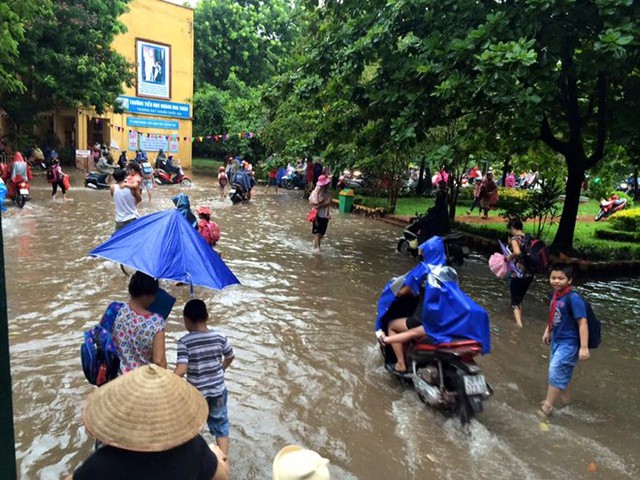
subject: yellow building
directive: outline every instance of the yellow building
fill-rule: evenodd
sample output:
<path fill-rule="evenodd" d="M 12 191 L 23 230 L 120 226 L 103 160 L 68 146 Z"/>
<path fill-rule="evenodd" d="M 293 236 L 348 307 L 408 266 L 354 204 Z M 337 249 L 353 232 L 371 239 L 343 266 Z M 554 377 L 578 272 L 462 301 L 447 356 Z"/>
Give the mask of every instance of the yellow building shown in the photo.
<path fill-rule="evenodd" d="M 154 159 L 157 151 L 161 149 L 181 160 L 183 166 L 190 167 L 192 156 L 192 109 L 194 61 L 193 9 L 161 0 L 132 0 L 129 4 L 129 12 L 122 16 L 121 20 L 127 28 L 127 32 L 115 38 L 112 47 L 136 67 L 136 77 L 133 88 L 126 88 L 119 100 L 125 112 L 120 114 L 109 112 L 99 115 L 92 109 L 64 109 L 42 117 L 44 130 L 52 130 L 65 148 L 74 146 L 80 155 L 96 143 L 114 146 L 128 151 L 127 158 L 133 158 L 137 149 L 147 151 L 149 159 Z"/>

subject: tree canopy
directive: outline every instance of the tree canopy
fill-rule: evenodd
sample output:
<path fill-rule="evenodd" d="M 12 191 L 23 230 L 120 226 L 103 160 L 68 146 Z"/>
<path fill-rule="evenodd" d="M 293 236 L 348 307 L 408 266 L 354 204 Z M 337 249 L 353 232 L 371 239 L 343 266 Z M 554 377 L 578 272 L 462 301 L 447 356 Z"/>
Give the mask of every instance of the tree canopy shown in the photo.
<path fill-rule="evenodd" d="M 474 0 L 347 0 L 340 2 L 328 1 L 322 9 L 310 10 L 309 28 L 297 67 L 289 72 L 287 90 L 300 97 L 299 108 L 313 108 L 325 114 L 317 129 L 326 139 L 326 148 L 363 142 L 376 151 L 403 151 L 406 147 L 424 141 L 429 130 L 462 119 L 489 150 L 504 150 L 499 143 L 515 138 L 520 150 L 524 143 L 541 141 L 564 158 L 568 169 L 565 204 L 554 246 L 566 250 L 572 246 L 580 189 L 585 172 L 604 158 L 606 141 L 618 141 L 619 126 L 628 122 L 628 105 L 638 99 L 637 87 L 640 31 L 640 5 L 630 0 L 508 0 L 481 2 Z"/>
<path fill-rule="evenodd" d="M 22 21 L 25 35 L 12 59 L 12 73 L 19 83 L 0 92 L 0 103 L 17 125 L 29 125 L 37 113 L 61 106 L 66 107 L 80 105 L 95 108 L 99 113 L 114 104 L 115 100 L 123 91 L 123 84 L 131 85 L 133 78 L 133 70 L 124 57 L 112 50 L 110 46 L 114 37 L 125 30 L 119 18 L 127 9 L 128 0 L 94 0 L 90 2 L 79 0 L 56 1 L 52 3 L 42 2 L 28 11 L 25 7 L 34 3 L 29 0 L 25 2 L 11 2 L 12 6 L 20 3 L 22 11 L 15 11 Z M 4 2 L 0 7 L 0 12 L 7 9 Z"/>

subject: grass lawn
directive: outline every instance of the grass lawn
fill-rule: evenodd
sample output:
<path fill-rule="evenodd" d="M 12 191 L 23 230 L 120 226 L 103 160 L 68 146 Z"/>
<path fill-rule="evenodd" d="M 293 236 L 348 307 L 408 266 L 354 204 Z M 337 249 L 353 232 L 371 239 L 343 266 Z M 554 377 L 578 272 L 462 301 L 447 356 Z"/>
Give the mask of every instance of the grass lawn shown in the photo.
<path fill-rule="evenodd" d="M 584 219 L 577 222 L 574 239 L 574 247 L 581 257 L 590 260 L 640 260 L 640 244 L 632 242 L 613 241 L 596 238 L 595 234 L 596 230 L 609 228 L 606 221 L 596 223 L 592 219 L 599 209 L 599 201 L 591 199 L 587 202 L 579 204 L 578 216 Z M 456 220 L 459 222 L 457 228 L 486 237 L 506 240 L 506 221 L 492 221 L 477 223 L 475 217 L 473 223 L 465 221 L 467 211 L 470 205 L 470 201 L 461 200 L 456 209 Z M 434 198 L 423 198 L 407 197 L 398 199 L 395 215 L 412 216 L 422 213 L 433 206 Z M 550 244 L 556 233 L 558 224 L 554 223 L 544 234 L 544 240 Z M 534 222 L 530 221 L 525 224 L 525 231 L 532 233 Z M 490 211 L 489 216 L 493 218 L 501 218 L 498 211 Z M 559 215 L 563 204 L 558 203 Z M 474 216 L 478 214 L 477 208 L 474 212 Z M 585 221 L 585 216 L 590 221 Z"/>
<path fill-rule="evenodd" d="M 192 168 L 194 171 L 198 171 L 212 173 L 217 173 L 219 167 L 224 165 L 220 161 L 209 158 L 196 157 L 192 159 Z"/>

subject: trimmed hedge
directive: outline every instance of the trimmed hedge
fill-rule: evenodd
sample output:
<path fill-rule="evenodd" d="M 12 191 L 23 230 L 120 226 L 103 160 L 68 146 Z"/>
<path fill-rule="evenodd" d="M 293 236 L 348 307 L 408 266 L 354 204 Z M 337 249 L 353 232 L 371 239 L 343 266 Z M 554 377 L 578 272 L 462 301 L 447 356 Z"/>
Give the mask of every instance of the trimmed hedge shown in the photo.
<path fill-rule="evenodd" d="M 640 232 L 633 232 L 618 230 L 603 229 L 595 230 L 595 237 L 600 239 L 616 241 L 621 242 L 640 242 Z"/>
<path fill-rule="evenodd" d="M 632 232 L 640 232 L 640 208 L 633 208 L 635 209 L 624 210 L 613 215 L 609 220 L 609 222 L 614 230 L 620 231 L 625 233 Z"/>

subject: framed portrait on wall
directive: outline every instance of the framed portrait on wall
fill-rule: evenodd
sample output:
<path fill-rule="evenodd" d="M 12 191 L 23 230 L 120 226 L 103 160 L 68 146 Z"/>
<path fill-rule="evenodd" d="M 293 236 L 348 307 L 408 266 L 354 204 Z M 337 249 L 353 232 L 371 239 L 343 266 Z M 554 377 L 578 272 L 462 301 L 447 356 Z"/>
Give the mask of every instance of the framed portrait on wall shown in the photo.
<path fill-rule="evenodd" d="M 137 96 L 167 99 L 171 99 L 171 47 L 167 45 L 140 39 L 136 39 L 137 86 Z"/>

